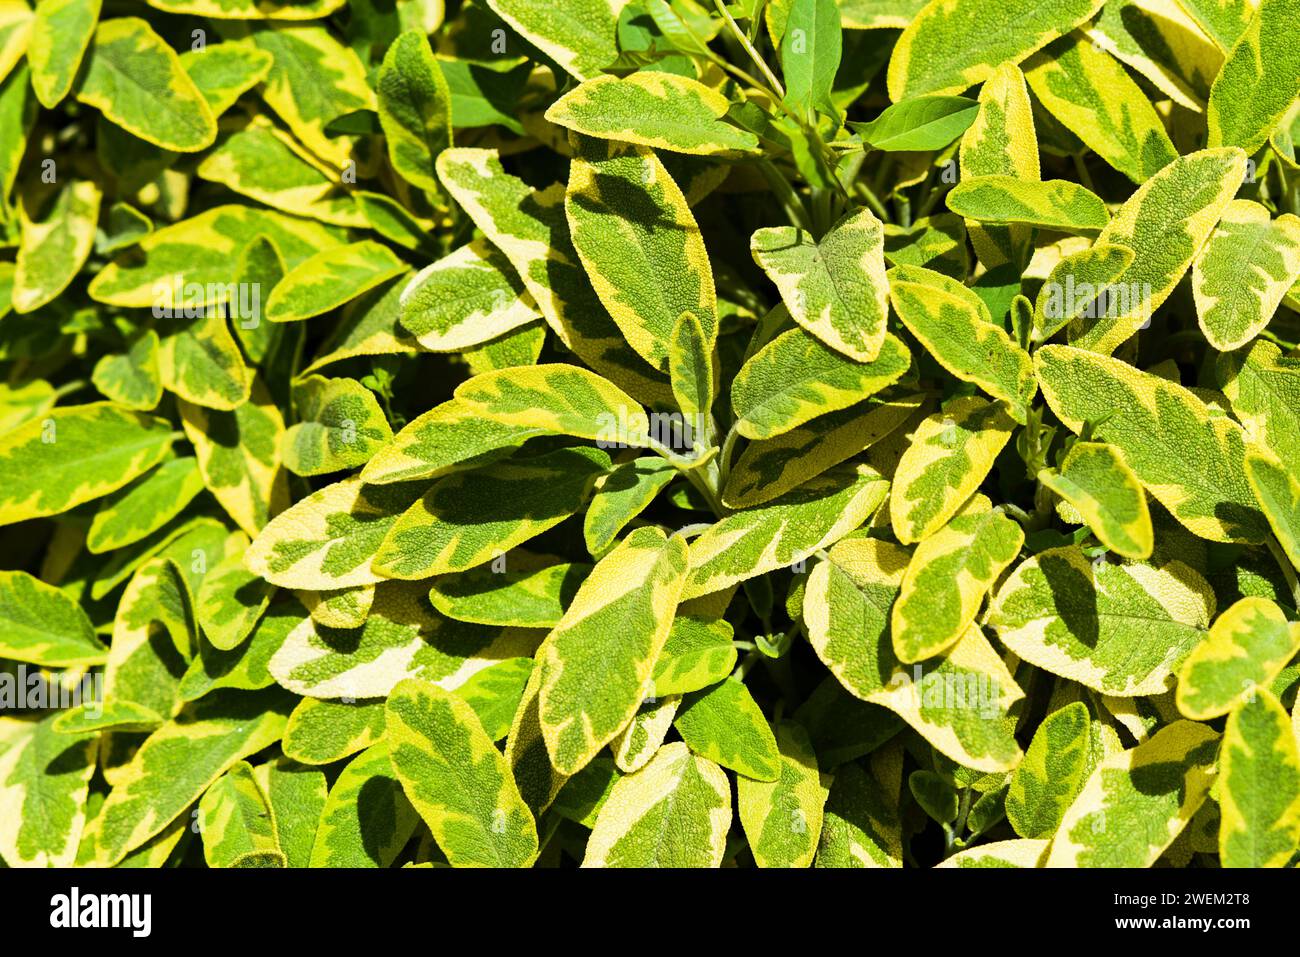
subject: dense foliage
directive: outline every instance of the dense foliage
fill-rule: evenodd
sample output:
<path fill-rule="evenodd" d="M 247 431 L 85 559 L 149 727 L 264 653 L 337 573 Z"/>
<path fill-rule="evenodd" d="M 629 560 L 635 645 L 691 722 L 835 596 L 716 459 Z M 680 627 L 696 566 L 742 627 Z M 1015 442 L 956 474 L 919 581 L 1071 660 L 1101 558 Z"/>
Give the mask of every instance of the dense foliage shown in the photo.
<path fill-rule="evenodd" d="M 1300 0 L 447 0 L 0 0 L 0 612 L 0 858 L 14 865 L 405 866 L 1287 866 L 1300 847 L 1300 586 Z"/>

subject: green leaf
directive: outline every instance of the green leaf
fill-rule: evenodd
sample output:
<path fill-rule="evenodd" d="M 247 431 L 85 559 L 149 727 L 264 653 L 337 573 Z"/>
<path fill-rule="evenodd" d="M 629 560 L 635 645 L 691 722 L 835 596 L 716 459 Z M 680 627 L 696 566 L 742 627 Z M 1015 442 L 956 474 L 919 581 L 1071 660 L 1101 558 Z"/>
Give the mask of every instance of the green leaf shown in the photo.
<path fill-rule="evenodd" d="M 299 475 L 320 475 L 362 465 L 371 459 L 377 450 L 392 438 L 392 431 L 373 393 L 356 380 L 344 378 L 329 379 L 314 375 L 296 381 L 294 388 L 294 399 L 300 419 L 280 437 L 282 459 L 289 470 Z"/>
<path fill-rule="evenodd" d="M 531 655 L 538 645 L 538 633 L 521 629 L 503 629 L 457 622 L 435 615 L 425 600 L 423 585 L 395 582 L 378 586 L 370 614 L 362 625 L 354 628 L 332 628 L 307 618 L 288 634 L 267 667 L 278 683 L 294 693 L 311 697 L 350 699 L 387 696 L 402 679 L 417 678 L 454 690 L 476 672 L 504 659 Z"/>
<path fill-rule="evenodd" d="M 996 224 L 1023 224 L 1063 232 L 1090 232 L 1103 229 L 1109 223 L 1109 214 L 1103 201 L 1088 189 L 1066 180 L 1028 181 L 1005 175 L 985 175 L 965 178 L 945 196 L 951 210 L 969 219 Z"/>
<path fill-rule="evenodd" d="M 235 522 L 251 536 L 257 536 L 264 526 L 288 505 L 287 475 L 281 465 L 278 447 L 284 428 L 280 412 L 263 385 L 255 378 L 249 400 L 232 411 L 209 410 L 181 399 L 177 403 L 185 434 L 194 447 L 204 484 Z"/>
<path fill-rule="evenodd" d="M 331 311 L 407 270 L 407 266 L 387 246 L 368 240 L 329 248 L 298 264 L 287 273 L 271 292 L 266 304 L 266 319 L 272 322 L 299 321 Z"/>
<path fill-rule="evenodd" d="M 811 572 L 803 600 L 803 619 L 813 649 L 839 682 L 853 696 L 894 711 L 941 752 L 966 767 L 990 772 L 1011 770 L 1022 757 L 1006 712 L 1023 694 L 977 625 L 972 627 L 941 657 L 908 668 L 895 659 L 889 629 L 889 611 L 897 596 L 911 555 L 905 547 L 878 540 L 857 537 L 837 544 Z"/>
<path fill-rule="evenodd" d="M 31 26 L 27 49 L 27 59 L 32 72 L 32 84 L 37 97 L 45 108 L 53 108 L 68 94 L 98 21 L 102 0 L 39 0 Z"/>
<path fill-rule="evenodd" d="M 644 456 L 621 464 L 607 474 L 592 497 L 584 519 L 584 539 L 588 550 L 593 556 L 600 557 L 606 553 L 620 534 L 678 474 L 676 467 L 668 460 L 657 456 Z"/>
<path fill-rule="evenodd" d="M 1107 548 L 1126 558 L 1149 559 L 1154 546 L 1154 534 L 1144 490 L 1117 448 L 1102 443 L 1076 442 L 1060 464 L 1060 468 L 1040 471 L 1039 481 L 1076 509 L 1098 538 Z"/>
<path fill-rule="evenodd" d="M 106 649 L 98 639 L 91 621 L 80 606 L 58 589 L 22 571 L 1 571 L 0 576 L 0 654 L 5 658 L 53 668 L 100 664 L 106 660 Z"/>
<path fill-rule="evenodd" d="M 160 340 L 154 329 L 146 329 L 131 338 L 123 352 L 106 354 L 97 361 L 92 376 L 92 382 L 101 393 L 117 404 L 138 411 L 149 411 L 157 407 L 162 398 L 163 386 L 159 364 Z"/>
<path fill-rule="evenodd" d="M 894 653 L 901 662 L 912 663 L 934 657 L 958 641 L 973 623 L 986 594 L 1019 553 L 1025 537 L 1019 525 L 991 506 L 987 497 L 977 494 L 944 527 L 917 545 L 902 579 L 899 594 L 892 610 L 891 628 Z"/>
<path fill-rule="evenodd" d="M 560 562 L 552 558 L 534 555 L 518 549 L 502 561 L 435 578 L 429 596 L 434 607 L 444 615 L 458 620 L 489 625 L 550 629 L 559 623 L 582 581 L 591 573 L 590 564 Z"/>
<path fill-rule="evenodd" d="M 657 370 L 666 371 L 673 330 L 682 312 L 693 312 L 701 327 L 706 351 L 711 351 L 717 334 L 716 296 L 709 257 L 699 228 L 682 192 L 652 149 L 606 141 L 586 141 L 571 164 L 565 208 L 574 247 L 597 295 L 632 348 Z"/>
<path fill-rule="evenodd" d="M 408 797 L 433 834 L 436 841 L 453 866 L 529 867 L 539 852 L 535 820 L 520 795 L 505 758 L 496 749 L 469 704 L 432 684 L 408 680 L 395 687 L 386 706 L 386 737 L 393 767 Z"/>
<path fill-rule="evenodd" d="M 1103 313 L 1071 330 L 1072 343 L 1107 355 L 1151 320 L 1152 313 L 1169 297 L 1198 254 L 1244 179 L 1244 155 L 1234 148 L 1199 151 L 1173 160 L 1145 182 L 1116 212 L 1097 240 L 1098 244 L 1114 244 L 1130 247 L 1136 258 L 1115 283 L 1120 293 Z"/>
<path fill-rule="evenodd" d="M 1006 798 L 1006 818 L 1021 837 L 1032 839 L 1050 838 L 1057 830 L 1066 812 L 1091 773 L 1094 762 L 1087 705 L 1077 701 L 1047 715 L 1037 729 L 1023 759 L 1012 775 Z"/>
<path fill-rule="evenodd" d="M 375 79 L 379 118 L 387 143 L 388 154 L 394 169 L 408 182 L 426 191 L 436 193 L 439 189 L 434 162 L 440 152 L 451 145 L 452 137 L 451 93 L 438 62 L 434 57 L 423 31 L 408 30 L 397 37 L 388 48 Z"/>
<path fill-rule="evenodd" d="M 352 702 L 302 698 L 290 714 L 282 745 L 285 756 L 308 765 L 330 764 L 375 745 L 382 737 L 385 725 L 385 703 L 382 699 Z"/>
<path fill-rule="evenodd" d="M 749 778 L 760 781 L 776 781 L 781 773 L 781 758 L 775 736 L 766 718 L 746 687 L 738 678 L 729 677 L 709 687 L 684 696 L 673 724 L 691 751 Z"/>
<path fill-rule="evenodd" d="M 701 690 L 717 683 L 730 675 L 736 664 L 738 653 L 732 641 L 732 628 L 725 620 L 705 618 L 679 611 L 673 622 L 668 638 L 655 664 L 653 675 L 655 697 L 678 695 Z"/>
<path fill-rule="evenodd" d="M 693 754 L 685 745 L 677 742 L 663 746 L 643 769 L 618 779 L 597 815 L 582 866 L 586 867 L 720 867 L 732 816 L 730 786 L 723 771 L 709 759 Z"/>
<path fill-rule="evenodd" d="M 389 486 L 367 485 L 357 478 L 331 484 L 301 500 L 272 520 L 253 542 L 246 555 L 247 568 L 273 584 L 288 588 L 301 588 L 319 591 L 375 584 L 384 578 L 370 569 L 375 552 L 400 516 L 428 486 L 419 482 Z"/>
<path fill-rule="evenodd" d="M 539 698 L 542 731 L 553 766 L 562 774 L 575 774 L 631 720 L 650 685 L 654 664 L 667 639 L 687 569 L 687 544 L 679 537 L 666 538 L 660 530 L 637 529 L 595 566 L 538 652 L 541 679 Z"/>
<path fill-rule="evenodd" d="M 351 761 L 342 771 L 329 792 L 312 848 L 309 867 L 389 868 L 421 822 L 420 817 L 408 799 L 391 763 L 387 743 L 382 741 L 370 747 Z"/>
<path fill-rule="evenodd" d="M 0 730 L 0 809 L 0 855 L 10 867 L 72 867 L 86 821 L 86 802 L 90 779 L 95 769 L 98 738 L 96 734 L 67 735 L 53 730 L 53 716 L 38 720 L 8 718 Z"/>
<path fill-rule="evenodd" d="M 74 180 L 53 193 L 53 197 L 37 206 L 26 200 L 19 207 L 22 236 L 17 255 L 12 294 L 13 309 L 21 314 L 31 312 L 55 299 L 66 289 L 85 263 L 93 245 L 95 224 L 99 216 L 101 191 L 98 185 L 88 180 Z"/>
<path fill-rule="evenodd" d="M 1069 429 L 1079 434 L 1088 424 L 1096 438 L 1117 447 L 1146 490 L 1194 534 L 1215 541 L 1260 542 L 1267 532 L 1251 489 L 1245 480 L 1246 436 L 1242 428 L 1226 416 L 1216 415 L 1191 391 L 1156 375 L 1140 372 L 1122 361 L 1075 348 L 1049 345 L 1036 352 L 1035 367 L 1041 388 L 1049 406 Z M 1214 484 L 1205 485 L 1206 474 L 1217 476 Z"/>
<path fill-rule="evenodd" d="M 59 513 L 114 492 L 162 461 L 170 450 L 173 434 L 165 421 L 103 403 L 54 408 L 43 419 L 32 421 L 0 437 L 0 525 Z"/>
<path fill-rule="evenodd" d="M 488 562 L 565 520 L 582 508 L 596 480 L 609 469 L 608 455 L 597 449 L 562 449 L 533 458 L 519 457 L 470 472 L 458 473 L 439 480 L 397 520 L 380 545 L 371 566 L 375 573 L 392 578 L 417 579 L 470 568 Z"/>
<path fill-rule="evenodd" d="M 99 866 L 111 866 L 165 828 L 231 766 L 280 739 L 289 708 L 284 693 L 276 688 L 258 692 L 219 692 L 188 706 L 183 714 L 154 731 L 125 766 L 101 810 L 94 863 Z"/>
<path fill-rule="evenodd" d="M 546 110 L 545 120 L 586 136 L 608 139 L 692 155 L 711 156 L 755 152 L 759 142 L 753 134 L 724 122 L 730 103 L 724 95 L 692 78 L 659 71 L 642 71 L 623 78 L 607 75 L 597 76 L 582 83 L 559 98 Z"/>
<path fill-rule="evenodd" d="M 864 142 L 875 149 L 886 151 L 923 151 L 943 149 L 960 137 L 975 121 L 980 105 L 964 96 L 913 96 L 891 105 L 870 122 L 850 124 L 861 135 Z"/>
<path fill-rule="evenodd" d="M 819 416 L 851 406 L 896 382 L 910 368 L 911 358 L 906 347 L 895 337 L 886 333 L 877 357 L 871 362 L 856 362 L 825 346 L 821 341 L 800 329 L 791 329 L 772 341 L 746 362 L 732 382 L 731 395 L 737 432 L 749 439 L 767 439 L 785 433 Z"/>
<path fill-rule="evenodd" d="M 1192 649 L 1204 640 L 1216 605 L 1213 592 L 1200 574 L 1181 562 L 1112 564 L 1101 559 L 1090 562 L 1077 546 L 1046 550 L 1019 565 L 998 591 L 986 616 L 1004 644 L 1021 658 L 1045 670 L 1115 697 L 1161 694 L 1171 688 L 1173 674 Z"/>
<path fill-rule="evenodd" d="M 217 129 L 213 113 L 170 46 L 142 18 L 124 17 L 99 22 L 86 58 L 86 67 L 74 94 L 77 100 L 102 111 L 107 118 L 138 138 L 168 150 L 191 153 L 209 147 L 216 137 Z"/>
<path fill-rule="evenodd" d="M 1136 747 L 1107 756 L 1096 768 L 1064 816 L 1052 842 L 1046 867 L 1150 867 L 1177 837 L 1204 801 L 1212 781 L 1219 735 L 1205 725 L 1176 720 Z"/>
<path fill-rule="evenodd" d="M 1262 597 L 1244 597 L 1224 611 L 1214 622 L 1205 641 L 1194 648 L 1180 667 L 1176 698 L 1178 709 L 1184 716 L 1197 720 L 1209 720 L 1226 714 L 1244 700 L 1254 697 L 1260 689 L 1267 688 L 1300 649 L 1300 623 L 1291 623 L 1274 602 Z"/>
<path fill-rule="evenodd" d="M 476 240 L 456 250 L 422 270 L 411 279 L 401 295 L 401 325 L 426 349 L 439 352 L 459 350 L 487 342 L 531 322 L 541 316 L 504 254 L 481 240 Z"/>
<path fill-rule="evenodd" d="M 1219 837 L 1220 860 L 1223 867 L 1287 867 L 1300 845 L 1300 753 L 1286 713 L 1275 696 L 1262 688 L 1236 706 L 1228 717 L 1220 755 L 1219 799 L 1221 814 Z"/>
<path fill-rule="evenodd" d="M 1238 146 L 1250 155 L 1261 147 L 1300 94 L 1300 51 L 1288 40 L 1300 15 L 1300 4 L 1293 0 L 1261 0 L 1230 50 L 1210 92 L 1206 113 L 1209 147 Z"/>
<path fill-rule="evenodd" d="M 1008 24 L 1005 11 L 981 0 L 930 0 L 909 23 L 895 46 L 888 68 L 888 92 L 893 101 L 926 93 L 958 93 L 987 79 L 998 65 L 1008 60 L 1015 63 L 1093 17 L 1102 6 L 1101 0 L 1048 0 L 1021 11 L 1012 26 Z"/>
<path fill-rule="evenodd" d="M 830 545 L 867 520 L 883 502 L 889 484 L 869 466 L 844 464 L 836 467 L 763 506 L 738 512 L 717 521 L 690 544 L 690 574 L 682 597 L 686 599 L 714 592 L 764 573 L 805 560 L 817 550 Z"/>
<path fill-rule="evenodd" d="M 1008 440 L 1015 424 L 1001 403 L 989 402 L 977 397 L 964 397 L 953 400 L 942 410 L 928 417 L 920 424 L 897 465 L 890 502 L 890 515 L 893 530 L 899 541 L 908 544 L 923 540 L 948 522 L 981 484 Z"/>
<path fill-rule="evenodd" d="M 1026 78 L 1039 102 L 1062 124 L 1106 162 L 1136 183 L 1143 183 L 1179 157 L 1162 121 L 1145 93 L 1114 58 L 1079 31 L 1057 41 L 1026 64 Z"/>
<path fill-rule="evenodd" d="M 546 0 L 488 0 L 488 6 L 520 35 L 569 73 L 580 80 L 592 78 L 617 58 L 619 52 L 615 40 L 619 12 L 625 0 L 569 0 L 562 9 Z"/>
<path fill-rule="evenodd" d="M 972 382 L 995 398 L 1007 402 L 1013 419 L 1023 424 L 1036 391 L 1032 360 L 993 319 L 982 299 L 972 290 L 947 276 L 924 268 L 904 265 L 895 267 L 888 273 L 890 300 L 901 321 L 944 368 L 962 380 Z"/>
<path fill-rule="evenodd" d="M 785 82 L 785 103 L 806 117 L 816 110 L 835 117 L 838 113 L 830 96 L 841 61 L 843 39 L 840 13 L 834 0 L 792 0 L 780 45 L 780 59 Z"/>
<path fill-rule="evenodd" d="M 819 240 L 794 227 L 773 227 L 757 230 L 751 240 L 751 251 L 755 261 L 776 285 L 792 318 L 810 334 L 841 354 L 864 364 L 878 358 L 886 339 L 887 294 L 882 223 L 866 208 L 844 217 Z"/>
<path fill-rule="evenodd" d="M 268 800 L 255 779 L 253 768 L 246 761 L 239 761 L 210 787 L 198 804 L 198 825 L 203 838 L 205 860 L 209 867 L 284 867 L 288 865 L 277 840 L 275 823 Z"/>
<path fill-rule="evenodd" d="M 758 867 L 809 867 L 818 849 L 823 820 L 823 811 L 829 790 L 822 782 L 816 757 L 806 731 L 792 720 L 777 723 L 776 738 L 781 755 L 781 775 L 773 782 L 756 781 L 742 776 L 737 779 L 737 803 L 740 819 Z"/>
<path fill-rule="evenodd" d="M 1272 220 L 1267 208 L 1248 200 L 1234 200 L 1228 204 L 1219 223 L 1193 263 L 1192 280 L 1199 326 L 1212 346 L 1221 351 L 1231 351 L 1247 344 L 1267 326 L 1288 290 L 1300 277 L 1300 218 L 1288 213 Z"/>

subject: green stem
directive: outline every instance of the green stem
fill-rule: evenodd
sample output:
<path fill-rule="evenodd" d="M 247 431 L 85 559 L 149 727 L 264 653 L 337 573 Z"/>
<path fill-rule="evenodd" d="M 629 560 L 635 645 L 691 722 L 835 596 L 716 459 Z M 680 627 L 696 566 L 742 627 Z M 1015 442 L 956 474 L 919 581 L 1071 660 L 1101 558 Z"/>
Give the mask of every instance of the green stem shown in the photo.
<path fill-rule="evenodd" d="M 1287 584 L 1291 591 L 1293 604 L 1297 610 L 1300 610 L 1300 583 L 1297 579 L 1296 570 L 1275 535 L 1271 535 L 1265 540 L 1268 548 L 1281 569 Z"/>
<path fill-rule="evenodd" d="M 813 225 L 806 209 L 792 185 L 770 160 L 763 159 L 758 162 L 758 169 L 773 190 L 792 225 L 811 233 L 813 229 Z"/>
<path fill-rule="evenodd" d="M 84 379 L 79 379 L 68 382 L 56 389 L 54 394 L 56 402 L 61 399 L 86 387 L 89 383 Z"/>
<path fill-rule="evenodd" d="M 722 0 L 714 0 L 714 5 L 722 16 L 728 27 L 754 63 L 765 78 L 770 89 L 775 95 L 778 100 L 784 100 L 785 96 L 784 88 L 763 59 L 746 34 L 741 29 L 726 7 Z"/>

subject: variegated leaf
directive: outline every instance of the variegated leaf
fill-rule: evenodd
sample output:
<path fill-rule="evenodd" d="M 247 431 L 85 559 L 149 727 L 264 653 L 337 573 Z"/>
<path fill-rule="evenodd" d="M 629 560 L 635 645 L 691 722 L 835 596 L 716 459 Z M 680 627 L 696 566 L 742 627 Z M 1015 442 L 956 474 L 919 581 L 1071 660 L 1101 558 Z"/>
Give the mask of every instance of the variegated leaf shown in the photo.
<path fill-rule="evenodd" d="M 1291 731 L 1291 722 L 1277 698 L 1266 689 L 1260 689 L 1237 705 L 1228 717 L 1219 759 L 1221 779 L 1217 786 L 1221 815 L 1219 835 L 1220 862 L 1224 868 L 1247 867 L 1287 867 L 1300 847 L 1300 746 Z"/>
<path fill-rule="evenodd" d="M 1210 344 L 1220 351 L 1231 351 L 1247 344 L 1268 325 L 1287 291 L 1300 277 L 1300 218 L 1289 213 L 1272 220 L 1268 209 L 1250 200 L 1233 200 L 1226 208 L 1219 223 L 1193 263 L 1192 280 L 1199 325 Z"/>
<path fill-rule="evenodd" d="M 522 799 L 505 758 L 497 750 L 468 702 L 428 682 L 409 680 L 396 685 L 387 701 L 385 738 L 393 768 L 407 796 L 431 830 L 436 841 L 453 866 L 529 867 L 538 853 L 537 831 L 531 812 Z"/>
<path fill-rule="evenodd" d="M 534 457 L 518 457 L 477 470 L 454 474 L 438 481 L 397 520 L 380 545 L 370 566 L 376 574 L 391 578 L 416 579 L 472 568 L 494 559 L 565 520 L 583 507 L 596 480 L 609 469 L 609 457 L 599 449 L 569 448 Z"/>
<path fill-rule="evenodd" d="M 737 783 L 737 803 L 739 816 L 757 865 L 761 867 L 806 867 L 811 866 L 819 844 L 828 789 L 822 782 L 817 759 L 806 731 L 795 722 L 787 720 L 777 723 L 776 738 L 781 757 L 781 771 L 777 780 L 768 782 L 739 777 Z"/>
<path fill-rule="evenodd" d="M 609 141 L 587 140 L 571 164 L 565 208 L 573 244 L 594 290 L 628 342 L 644 360 L 663 372 L 668 369 L 668 346 L 676 323 L 682 312 L 693 312 L 702 329 L 707 353 L 717 336 L 716 299 L 712 270 L 703 237 L 683 193 L 654 152 L 647 147 L 633 147 Z"/>
<path fill-rule="evenodd" d="M 1075 508 L 1100 541 L 1109 549 L 1126 558 L 1143 559 L 1150 557 L 1154 546 L 1154 533 L 1144 490 L 1122 455 L 1115 447 L 1103 443 L 1079 442 L 1073 445 L 1057 469 L 1042 470 L 1038 480 Z"/>
<path fill-rule="evenodd" d="M 52 409 L 44 419 L 32 420 L 0 437 L 0 525 L 56 514 L 114 492 L 167 458 L 174 438 L 168 422 L 102 402 Z"/>
<path fill-rule="evenodd" d="M 730 385 L 736 432 L 750 439 L 771 439 L 822 415 L 854 405 L 897 381 L 911 366 L 911 356 L 898 338 L 886 333 L 876 358 L 869 362 L 857 362 L 832 349 L 801 329 L 791 329 L 773 340 L 746 362 Z"/>
<path fill-rule="evenodd" d="M 985 479 L 998 455 L 1009 439 L 1015 424 L 1001 403 L 989 402 L 977 397 L 964 397 L 953 400 L 943 409 L 926 418 L 915 431 L 900 460 L 894 475 L 890 506 L 892 528 L 899 541 L 908 544 L 923 540 L 944 525 L 962 506 Z"/>
<path fill-rule="evenodd" d="M 1026 64 L 1026 78 L 1037 99 L 1059 121 L 1106 162 L 1137 183 L 1144 183 L 1179 156 L 1150 100 L 1120 63 L 1078 31 L 1056 42 Z"/>
<path fill-rule="evenodd" d="M 650 685 L 654 665 L 667 639 L 687 571 L 686 541 L 676 536 L 667 539 L 657 528 L 637 529 L 597 564 L 537 653 L 542 677 L 539 692 L 541 727 L 552 764 L 562 774 L 575 774 L 631 720 Z"/>
<path fill-rule="evenodd" d="M 545 113 L 546 120 L 586 136 L 637 144 L 642 146 L 688 154 L 707 156 L 754 152 L 759 142 L 753 134 L 726 123 L 724 119 L 731 105 L 724 95 L 692 78 L 667 72 L 643 71 L 621 78 L 605 74 L 585 81 L 554 102 Z"/>
<path fill-rule="evenodd" d="M 1194 393 L 1174 382 L 1139 371 L 1123 361 L 1071 347 L 1052 345 L 1039 349 L 1034 360 L 1039 383 L 1048 404 L 1066 426 L 1078 434 L 1088 425 L 1096 438 L 1117 447 L 1144 487 L 1195 535 L 1215 541 L 1261 542 L 1268 531 L 1245 476 L 1246 434 L 1232 419 L 1214 413 Z M 1203 481 L 1206 474 L 1217 476 L 1212 486 Z"/>
<path fill-rule="evenodd" d="M 280 438 L 281 458 L 288 469 L 298 475 L 318 475 L 363 465 L 371 459 L 379 448 L 392 439 L 392 431 L 373 393 L 354 379 L 340 378 L 333 379 L 312 375 L 295 382 L 294 395 L 299 421 L 289 427 Z"/>
<path fill-rule="evenodd" d="M 831 544 L 866 521 L 883 502 L 889 484 L 870 466 L 845 464 L 836 467 L 763 506 L 735 513 L 718 521 L 690 544 L 690 573 L 682 598 L 708 594 L 773 570 L 805 560 L 817 550 Z"/>
<path fill-rule="evenodd" d="M 1046 867 L 1150 867 L 1179 835 L 1206 798 L 1212 779 L 1220 736 L 1205 725 L 1176 720 L 1135 748 L 1104 757 L 1067 811 L 1052 841 Z"/>
<path fill-rule="evenodd" d="M 663 746 L 652 760 L 638 772 L 619 779 L 597 815 L 582 866 L 586 867 L 720 867 L 732 817 L 730 784 L 721 769 L 710 760 L 692 753 L 685 745 L 677 742 Z"/>
<path fill-rule="evenodd" d="M 886 338 L 887 295 L 882 224 L 869 209 L 860 209 L 841 220 L 818 240 L 793 227 L 771 227 L 756 231 L 750 241 L 753 258 L 776 285 L 792 318 L 805 330 L 836 351 L 859 362 L 872 362 L 879 355 Z"/>
<path fill-rule="evenodd" d="M 9 867 L 72 867 L 86 821 L 86 799 L 91 777 L 95 769 L 98 734 L 61 734 L 53 728 L 54 715 L 40 720 L 6 718 L 0 725 L 0 814 L 0 855 Z"/>
<path fill-rule="evenodd" d="M 1162 694 L 1171 687 L 1173 674 L 1194 647 L 1204 640 L 1215 608 L 1214 593 L 1201 575 L 1181 562 L 1113 564 L 1101 559 L 1091 562 L 1076 545 L 1047 550 L 1020 564 L 997 592 L 986 617 L 1005 645 L 1019 657 L 1043 669 L 1115 697 Z"/>
<path fill-rule="evenodd" d="M 473 674 L 503 659 L 532 655 L 540 638 L 538 632 L 466 624 L 439 617 L 427 606 L 421 585 L 394 582 L 378 586 L 371 613 L 360 627 L 349 629 L 329 628 L 309 618 L 302 620 L 286 638 L 267 666 L 277 682 L 297 694 L 318 698 L 351 699 L 387 696 L 401 680 L 415 677 L 454 691 Z"/>
<path fill-rule="evenodd" d="M 1281 671 L 1300 649 L 1300 623 L 1291 623 L 1275 603 L 1265 598 L 1247 596 L 1226 609 L 1214 622 L 1205 641 L 1194 648 L 1180 667 L 1176 698 L 1179 712 L 1195 720 L 1210 720 L 1228 713 L 1240 702 L 1256 695 L 1260 689 L 1268 688 Z"/>
<path fill-rule="evenodd" d="M 993 507 L 987 497 L 977 494 L 941 529 L 921 542 L 912 554 L 891 613 L 891 634 L 895 656 L 904 663 L 919 662 L 941 653 L 962 638 L 975 619 L 986 594 L 1019 553 L 1025 535 L 1018 524 Z"/>
<path fill-rule="evenodd" d="M 888 273 L 890 301 L 902 322 L 945 369 L 962 380 L 972 382 L 995 398 L 1006 402 L 1014 419 L 1023 424 L 1036 389 L 1032 360 L 993 319 L 987 307 L 974 291 L 947 276 L 921 267 L 896 266 Z"/>
<path fill-rule="evenodd" d="M 1027 839 L 1046 839 L 1055 834 L 1067 810 L 1092 772 L 1094 761 L 1090 730 L 1091 724 L 1087 707 L 1079 700 L 1047 715 L 1037 729 L 1023 759 L 1012 775 L 1006 798 L 1006 817 L 1018 835 Z"/>
<path fill-rule="evenodd" d="M 1005 12 L 981 0 L 930 0 L 907 25 L 891 56 L 888 71 L 888 89 L 891 100 L 926 93 L 958 93 L 987 79 L 1001 62 L 1017 62 L 1091 18 L 1101 7 L 1101 0 L 1050 0 L 1023 11 L 1012 29 L 1007 27 Z"/>

